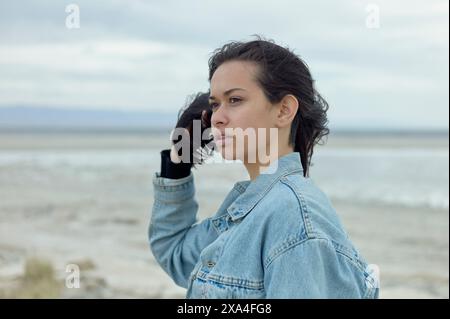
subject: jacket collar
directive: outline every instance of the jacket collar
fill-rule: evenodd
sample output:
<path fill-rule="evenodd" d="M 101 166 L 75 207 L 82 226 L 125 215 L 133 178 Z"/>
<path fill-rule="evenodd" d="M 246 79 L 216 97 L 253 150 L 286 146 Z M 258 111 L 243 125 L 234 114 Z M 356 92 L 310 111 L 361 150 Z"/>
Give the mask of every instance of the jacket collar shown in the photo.
<path fill-rule="evenodd" d="M 227 209 L 228 213 L 233 221 L 241 218 L 248 214 L 265 195 L 271 190 L 275 183 L 285 176 L 295 173 L 302 173 L 303 171 L 300 158 L 300 153 L 296 152 L 292 152 L 281 157 L 275 161 L 253 181 L 245 181 L 237 182 L 234 187 L 240 189 L 240 194 L 232 204 Z"/>

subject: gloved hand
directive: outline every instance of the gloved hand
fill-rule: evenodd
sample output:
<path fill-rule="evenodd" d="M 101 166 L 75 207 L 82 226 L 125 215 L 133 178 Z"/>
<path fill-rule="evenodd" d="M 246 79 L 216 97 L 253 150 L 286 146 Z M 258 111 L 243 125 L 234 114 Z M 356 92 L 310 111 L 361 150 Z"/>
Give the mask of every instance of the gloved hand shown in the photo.
<path fill-rule="evenodd" d="M 205 130 L 211 127 L 211 119 L 212 111 L 209 105 L 209 92 L 207 93 L 199 93 L 194 96 L 191 102 L 187 103 L 185 107 L 180 110 L 177 122 L 174 129 L 181 128 L 186 129 L 189 134 L 189 145 L 182 145 L 181 141 L 183 136 L 172 135 L 172 146 L 170 150 L 163 150 L 161 153 L 161 177 L 174 178 L 180 178 L 188 176 L 190 173 L 191 167 L 197 164 L 201 165 L 207 157 L 213 153 L 213 149 L 207 146 L 214 140 L 212 136 L 205 140 L 201 139 Z M 200 132 L 199 136 L 194 136 L 194 120 L 198 120 L 200 125 Z M 183 152 L 189 152 L 189 156 L 183 157 Z"/>
<path fill-rule="evenodd" d="M 193 166 L 197 164 L 201 165 L 207 157 L 212 154 L 212 149 L 207 145 L 213 140 L 212 136 L 205 140 L 202 139 L 203 134 L 207 129 L 211 127 L 211 119 L 212 111 L 209 105 L 209 93 L 197 93 L 193 98 L 191 102 L 185 107 L 180 110 L 178 120 L 174 128 L 186 129 L 189 133 L 189 144 L 187 149 L 185 145 L 181 145 L 182 136 L 173 136 L 172 141 L 173 145 L 171 149 L 171 160 L 175 163 L 179 163 L 186 159 L 183 156 L 183 152 L 189 151 L 189 162 Z M 196 125 L 200 125 L 200 134 L 193 129 L 194 121 L 197 121 Z"/>

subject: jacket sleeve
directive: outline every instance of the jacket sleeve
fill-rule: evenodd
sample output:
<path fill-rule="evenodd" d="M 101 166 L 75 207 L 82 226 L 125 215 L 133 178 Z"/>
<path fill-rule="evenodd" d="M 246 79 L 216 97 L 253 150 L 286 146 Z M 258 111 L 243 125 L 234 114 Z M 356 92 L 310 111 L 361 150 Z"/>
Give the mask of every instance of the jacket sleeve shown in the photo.
<path fill-rule="evenodd" d="M 189 276 L 199 259 L 200 253 L 206 246 L 216 239 L 218 235 L 209 218 L 198 223 L 196 217 L 198 209 L 198 204 L 195 198 L 194 179 L 192 172 L 187 177 L 176 179 L 165 178 L 156 173 L 153 178 L 154 194 L 154 200 L 148 234 L 151 250 L 157 261 L 164 270 L 174 281 L 178 285 L 182 287 L 187 288 Z"/>
<path fill-rule="evenodd" d="M 365 286 L 364 277 L 362 272 L 360 276 L 354 270 L 354 265 L 343 256 L 339 255 L 328 240 L 318 239 L 310 239 L 294 245 L 276 254 L 266 268 L 265 279 L 266 298 L 287 298 L 291 299 L 298 298 L 363 298 L 367 290 Z"/>

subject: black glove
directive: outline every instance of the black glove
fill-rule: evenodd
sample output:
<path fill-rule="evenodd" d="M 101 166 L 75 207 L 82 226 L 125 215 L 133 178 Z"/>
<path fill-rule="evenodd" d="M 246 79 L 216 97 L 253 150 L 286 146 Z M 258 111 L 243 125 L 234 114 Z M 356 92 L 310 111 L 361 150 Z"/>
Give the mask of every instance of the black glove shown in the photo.
<path fill-rule="evenodd" d="M 196 94 L 190 103 L 180 110 L 178 120 L 174 128 L 185 128 L 189 133 L 190 142 L 188 148 L 182 149 L 178 143 L 182 140 L 182 136 L 174 136 L 172 142 L 176 152 L 181 160 L 183 159 L 183 151 L 189 151 L 189 162 L 174 163 L 170 157 L 170 150 L 163 150 L 161 153 L 161 177 L 172 178 L 180 178 L 188 176 L 190 173 L 191 167 L 197 164 L 201 165 L 206 158 L 212 154 L 213 149 L 207 146 L 214 139 L 212 137 L 206 140 L 200 139 L 206 129 L 211 127 L 211 119 L 212 111 L 209 105 L 209 92 L 207 93 L 200 93 Z M 193 131 L 193 120 L 201 120 L 201 133 L 194 141 Z"/>

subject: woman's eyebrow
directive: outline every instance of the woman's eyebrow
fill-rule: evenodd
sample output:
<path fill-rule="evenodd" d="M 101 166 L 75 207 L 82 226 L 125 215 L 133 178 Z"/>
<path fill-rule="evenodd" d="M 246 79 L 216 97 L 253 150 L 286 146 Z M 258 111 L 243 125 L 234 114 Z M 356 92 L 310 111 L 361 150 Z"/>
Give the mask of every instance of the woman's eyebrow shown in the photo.
<path fill-rule="evenodd" d="M 231 89 L 230 89 L 224 92 L 223 95 L 225 96 L 229 95 L 233 92 L 237 90 L 247 91 L 245 89 L 241 88 L 233 88 Z M 217 99 L 213 96 L 210 96 L 209 99 L 211 100 L 215 100 Z"/>

